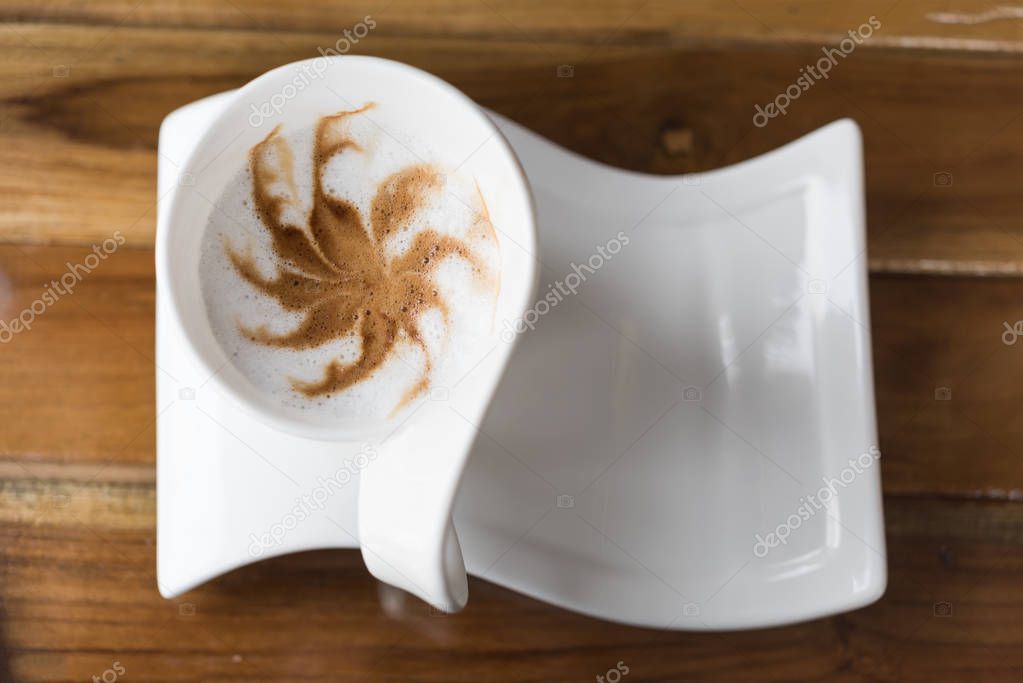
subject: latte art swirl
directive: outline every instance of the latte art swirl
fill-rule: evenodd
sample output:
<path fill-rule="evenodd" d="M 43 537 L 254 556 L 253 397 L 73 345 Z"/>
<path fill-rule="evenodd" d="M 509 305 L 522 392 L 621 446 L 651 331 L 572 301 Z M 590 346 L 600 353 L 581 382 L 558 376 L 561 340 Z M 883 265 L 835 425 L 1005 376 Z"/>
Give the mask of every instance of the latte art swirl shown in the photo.
<path fill-rule="evenodd" d="M 245 292 L 238 301 L 232 336 L 217 296 L 207 296 L 208 312 L 220 339 L 241 367 L 256 369 L 254 380 L 323 406 L 373 381 L 383 385 L 362 395 L 388 396 L 392 414 L 428 390 L 438 355 L 449 346 L 457 312 L 477 318 L 488 303 L 491 317 L 499 280 L 496 264 L 496 237 L 482 196 L 474 185 L 462 184 L 438 167 L 418 159 L 389 171 L 373 184 L 357 175 L 367 171 L 380 142 L 368 143 L 354 125 L 373 110 L 373 104 L 323 117 L 314 125 L 307 160 L 296 156 L 294 145 L 280 125 L 250 151 L 247 179 L 251 188 L 248 220 L 235 220 L 249 229 L 208 230 L 201 271 L 210 282 L 204 292 L 224 286 L 226 269 Z M 297 179 L 296 164 L 305 161 L 310 176 L 304 185 Z M 263 357 L 283 373 L 274 379 L 259 365 Z M 358 183 L 375 188 L 371 193 L 352 188 Z M 214 234 L 219 232 L 220 258 L 215 252 Z M 225 257 L 229 268 L 216 268 Z"/>

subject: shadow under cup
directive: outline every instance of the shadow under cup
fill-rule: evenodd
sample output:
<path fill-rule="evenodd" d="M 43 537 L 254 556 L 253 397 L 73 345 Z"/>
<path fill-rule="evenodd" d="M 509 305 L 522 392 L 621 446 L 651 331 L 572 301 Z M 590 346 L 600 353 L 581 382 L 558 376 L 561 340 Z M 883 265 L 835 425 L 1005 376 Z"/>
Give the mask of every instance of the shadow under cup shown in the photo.
<path fill-rule="evenodd" d="M 313 127 L 320 118 L 375 103 L 368 116 L 388 142 L 402 145 L 411 156 L 475 182 L 489 212 L 499 251 L 500 280 L 490 341 L 498 343 L 502 320 L 517 320 L 530 305 L 536 277 L 536 244 L 533 202 L 520 165 L 500 132 L 476 104 L 451 85 L 429 74 L 400 63 L 368 57 L 345 56 L 317 58 L 280 67 L 245 85 L 205 133 L 179 176 L 185 180 L 176 189 L 165 229 L 158 235 L 157 276 L 206 375 L 238 405 L 274 428 L 304 437 L 334 440 L 370 439 L 387 434 L 395 426 L 391 418 L 370 420 L 363 416 L 336 417 L 287 405 L 258 387 L 232 363 L 214 333 L 207 315 L 199 269 L 204 231 L 222 193 L 249 163 L 249 152 L 280 124 L 284 133 Z"/>

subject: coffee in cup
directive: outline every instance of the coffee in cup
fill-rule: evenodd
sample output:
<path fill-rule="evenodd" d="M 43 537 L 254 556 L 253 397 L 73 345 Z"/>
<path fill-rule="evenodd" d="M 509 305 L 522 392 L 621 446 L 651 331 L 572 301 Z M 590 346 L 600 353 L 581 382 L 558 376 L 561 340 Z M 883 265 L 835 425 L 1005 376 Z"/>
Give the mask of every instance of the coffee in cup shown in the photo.
<path fill-rule="evenodd" d="M 441 369 L 459 368 L 459 350 L 491 331 L 500 278 L 497 241 L 484 198 L 472 180 L 423 156 L 421 143 L 414 153 L 387 130 L 392 122 L 385 107 L 370 102 L 356 108 L 327 113 L 303 128 L 276 127 L 249 151 L 248 162 L 215 200 L 202 239 L 199 274 L 207 316 L 215 336 L 232 364 L 260 391 L 289 407 L 330 416 L 386 418 L 407 408 L 429 392 Z"/>

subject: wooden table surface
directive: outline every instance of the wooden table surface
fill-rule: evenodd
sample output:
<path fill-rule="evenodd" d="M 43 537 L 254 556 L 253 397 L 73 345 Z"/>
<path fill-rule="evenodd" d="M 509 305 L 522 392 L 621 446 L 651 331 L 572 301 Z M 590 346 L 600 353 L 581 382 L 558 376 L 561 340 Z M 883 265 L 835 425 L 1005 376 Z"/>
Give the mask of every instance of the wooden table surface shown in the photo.
<path fill-rule="evenodd" d="M 1023 10 L 975 0 L 650 0 L 472 0 L 351 2 L 267 0 L 4 0 L 0 5 L 0 321 L 13 319 L 94 245 L 120 231 L 128 242 L 0 350 L 0 681 L 588 681 L 624 662 L 630 681 L 862 681 L 1023 680 L 1023 344 L 1004 344 L 1004 326 L 1023 318 Z M 273 66 L 318 54 L 369 14 L 377 25 L 351 52 L 397 58 L 441 75 L 482 103 L 582 154 L 626 168 L 666 174 L 713 168 L 771 149 L 838 117 L 852 116 L 865 130 L 871 306 L 890 569 L 889 587 L 882 601 L 860 611 L 797 626 L 740 633 L 690 634 L 628 628 L 578 616 L 474 579 L 465 613 L 442 617 L 375 584 L 354 551 L 314 552 L 271 560 L 241 569 L 171 602 L 158 597 L 155 582 L 153 242 L 157 127 L 167 112 L 194 99 L 242 84 Z M 753 105 L 766 103 L 797 78 L 800 69 L 873 15 L 882 24 L 873 37 L 763 129 L 752 125 Z"/>

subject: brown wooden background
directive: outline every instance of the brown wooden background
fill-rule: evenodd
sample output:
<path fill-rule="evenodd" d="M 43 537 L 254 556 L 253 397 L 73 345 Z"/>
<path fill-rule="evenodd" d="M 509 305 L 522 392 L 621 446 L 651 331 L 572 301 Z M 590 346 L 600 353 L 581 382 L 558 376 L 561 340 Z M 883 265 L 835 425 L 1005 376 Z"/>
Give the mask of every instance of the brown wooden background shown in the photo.
<path fill-rule="evenodd" d="M 1023 12 L 976 0 L 694 0 L 690 2 L 605 0 L 472 0 L 351 2 L 274 0 L 5 0 L 0 3 L 0 319 L 10 320 L 95 243 L 120 230 L 130 242 L 0 353 L 0 681 L 89 681 L 119 663 L 128 681 L 587 681 L 623 660 L 631 669 L 625 681 L 848 681 L 1023 680 L 1023 345 L 1002 344 L 1003 323 L 1023 319 Z M 840 116 L 853 116 L 865 130 L 872 314 L 890 564 L 889 592 L 877 605 L 843 616 L 785 628 L 733 634 L 666 633 L 622 627 L 572 615 L 476 580 L 464 614 L 438 618 L 412 600 L 388 614 L 356 552 L 320 552 L 272 560 L 236 572 L 173 602 L 159 598 L 154 577 L 153 237 L 157 129 L 163 115 L 191 100 L 242 84 L 270 67 L 316 54 L 368 14 L 378 25 L 352 52 L 397 58 L 440 74 L 479 101 L 580 153 L 631 169 L 669 173 L 718 167 L 773 148 Z M 883 23 L 873 38 L 762 130 L 751 125 L 752 112 L 794 80 L 799 69 L 872 15 Z M 573 65 L 573 78 L 557 78 L 558 65 Z M 952 400 L 935 401 L 938 387 L 951 388 Z M 951 603 L 951 617 L 935 614 L 939 602 Z"/>

